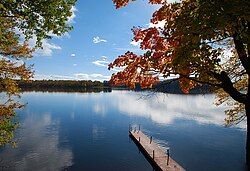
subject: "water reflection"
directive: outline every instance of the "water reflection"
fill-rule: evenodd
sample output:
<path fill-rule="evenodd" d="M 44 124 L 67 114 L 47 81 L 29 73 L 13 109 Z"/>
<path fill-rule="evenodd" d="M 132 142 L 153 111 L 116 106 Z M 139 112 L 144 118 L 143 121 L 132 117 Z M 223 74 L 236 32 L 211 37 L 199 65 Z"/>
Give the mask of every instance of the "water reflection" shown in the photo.
<path fill-rule="evenodd" d="M 9 170 L 59 170 L 70 166 L 73 164 L 72 160 L 73 154 L 69 147 L 64 147 L 60 146 L 59 137 L 59 130 L 60 123 L 58 120 L 52 119 L 51 113 L 48 112 L 39 114 L 35 113 L 28 112 L 20 127 L 17 133 L 19 138 L 18 143 L 18 147 L 14 149 L 10 148 L 6 148 L 1 151 L 1 157 L 3 161 L 1 164 L 3 166 L 10 166 Z M 64 140 L 67 141 L 67 139 Z"/>
<path fill-rule="evenodd" d="M 94 104 L 93 108 L 93 112 L 99 114 L 101 114 L 99 115 L 104 117 L 107 112 L 107 107 L 103 104 L 96 102 L 98 103 Z"/>
<path fill-rule="evenodd" d="M 196 171 L 203 170 L 243 170 L 245 161 L 244 157 L 245 129 L 245 124 L 242 123 L 236 127 L 226 128 L 223 127 L 225 106 L 216 107 L 213 103 L 214 99 L 213 95 L 208 95 L 204 96 L 200 95 L 191 96 L 179 95 L 167 95 L 159 93 L 155 96 L 148 98 L 144 98 L 148 93 L 133 92 L 127 91 L 114 91 L 111 93 L 47 93 L 31 92 L 23 94 L 23 101 L 28 103 L 26 108 L 18 112 L 21 127 L 17 132 L 16 137 L 20 139 L 16 150 L 8 147 L 0 150 L 0 159 L 4 159 L 4 162 L 16 167 L 9 168 L 12 170 L 62 170 L 66 168 L 70 170 L 135 170 L 152 171 L 152 168 L 143 155 L 139 154 L 136 146 L 128 141 L 128 124 L 141 124 L 143 131 L 153 136 L 156 141 L 164 146 L 170 146 L 172 157 L 184 167 L 188 170 Z"/>
<path fill-rule="evenodd" d="M 106 131 L 105 127 L 100 127 L 95 124 L 92 126 L 92 140 L 95 141 L 101 141 L 105 136 L 106 132 L 105 129 Z"/>
<path fill-rule="evenodd" d="M 194 120 L 200 124 L 209 124 L 224 125 L 224 120 L 225 116 L 224 112 L 227 107 L 225 106 L 217 106 L 213 103 L 215 96 L 210 94 L 206 95 L 187 95 L 167 94 L 159 93 L 150 95 L 150 92 L 138 93 L 131 92 L 129 93 L 125 91 L 123 92 L 117 91 L 111 94 L 113 106 L 118 108 L 120 112 L 131 116 L 134 115 L 149 118 L 155 122 L 161 124 L 173 124 L 175 120 L 180 119 Z M 246 122 L 241 122 L 240 124 L 236 125 L 236 127 L 246 129 Z"/>

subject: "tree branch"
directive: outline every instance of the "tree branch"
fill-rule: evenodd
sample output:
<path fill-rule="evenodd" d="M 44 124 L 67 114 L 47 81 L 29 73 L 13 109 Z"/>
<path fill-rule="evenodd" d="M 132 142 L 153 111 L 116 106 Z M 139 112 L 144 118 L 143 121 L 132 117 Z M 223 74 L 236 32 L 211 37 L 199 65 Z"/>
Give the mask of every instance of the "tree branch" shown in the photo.
<path fill-rule="evenodd" d="M 201 84 L 206 84 L 212 86 L 219 87 L 222 85 L 218 84 L 212 83 L 199 80 L 195 79 L 194 77 L 190 77 L 182 75 L 181 76 L 193 81 L 194 81 Z"/>
<path fill-rule="evenodd" d="M 180 75 L 180 76 L 188 79 L 196 82 L 202 84 L 206 84 L 212 86 L 219 87 L 222 85 L 220 84 L 212 83 L 207 81 L 203 81 L 196 79 L 193 77 L 189 77 L 188 75 L 184 75 L 179 73 L 175 73 L 171 72 L 170 74 Z M 179 79 L 178 77 L 177 79 Z"/>
<path fill-rule="evenodd" d="M 223 71 L 219 74 L 220 73 L 212 73 L 215 78 L 221 82 L 220 87 L 224 89 L 223 90 L 229 94 L 233 99 L 241 103 L 246 104 L 247 102 L 247 95 L 245 94 L 240 93 L 233 85 L 233 82 L 232 84 L 231 80 L 225 71 Z"/>

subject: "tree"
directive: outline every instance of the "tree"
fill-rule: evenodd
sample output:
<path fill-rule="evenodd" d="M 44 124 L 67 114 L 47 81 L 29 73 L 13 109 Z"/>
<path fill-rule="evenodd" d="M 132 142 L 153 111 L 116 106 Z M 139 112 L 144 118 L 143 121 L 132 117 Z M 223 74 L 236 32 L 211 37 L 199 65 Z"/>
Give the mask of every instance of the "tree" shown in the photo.
<path fill-rule="evenodd" d="M 134 41 L 140 42 L 140 47 L 145 53 L 141 55 L 134 54 L 133 52 L 128 52 L 118 57 L 114 62 L 109 65 L 109 69 L 116 67 L 124 67 L 123 71 L 113 74 L 110 81 L 114 84 L 125 84 L 133 88 L 136 83 L 140 83 L 143 88 L 151 87 L 159 81 L 159 77 L 166 78 L 173 74 L 178 77 L 180 86 L 184 93 L 188 93 L 190 89 L 200 84 L 207 84 L 219 88 L 217 91 L 218 97 L 218 105 L 224 102 L 233 101 L 232 108 L 226 111 L 227 116 L 226 120 L 227 124 L 234 124 L 247 117 L 246 163 L 248 167 L 250 163 L 250 90 L 249 86 L 250 82 L 250 19 L 250 1 L 244 0 L 229 0 L 225 1 L 213 0 L 184 0 L 180 2 L 168 3 L 164 0 L 148 0 L 152 4 L 159 4 L 160 8 L 154 12 L 151 21 L 152 23 L 165 22 L 164 28 L 133 28 L 134 37 Z M 117 8 L 127 5 L 131 1 L 127 0 L 113 0 Z"/>
<path fill-rule="evenodd" d="M 0 73 L 0 90 L 1 94 L 0 107 L 0 147 L 8 143 L 12 142 L 13 132 L 17 125 L 13 120 L 15 115 L 14 110 L 23 106 L 18 102 L 14 100 L 14 97 L 18 96 L 19 89 L 16 81 L 17 79 L 24 80 L 29 80 L 33 75 L 32 67 L 25 64 L 22 60 L 32 57 L 32 54 L 36 48 L 42 48 L 42 39 L 47 39 L 54 35 L 60 36 L 67 32 L 72 28 L 67 22 L 72 13 L 72 8 L 75 3 L 75 0 L 18 0 L 20 1 L 12 0 L 1 0 L 0 3 Z M 30 47 L 29 42 L 30 39 L 34 39 L 36 43 L 36 47 Z"/>

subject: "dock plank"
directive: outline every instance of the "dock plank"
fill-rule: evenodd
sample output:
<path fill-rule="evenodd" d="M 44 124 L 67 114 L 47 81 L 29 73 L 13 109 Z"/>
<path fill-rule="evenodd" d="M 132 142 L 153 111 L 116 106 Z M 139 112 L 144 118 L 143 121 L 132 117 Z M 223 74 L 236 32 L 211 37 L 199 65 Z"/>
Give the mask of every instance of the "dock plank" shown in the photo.
<path fill-rule="evenodd" d="M 150 138 L 148 137 L 141 131 L 130 130 L 129 133 L 131 137 L 139 147 L 143 150 L 146 155 L 147 158 L 154 164 L 157 169 L 157 170 L 168 171 L 182 171 L 186 170 L 184 169 L 175 161 L 174 161 L 170 156 L 168 160 L 168 156 L 166 153 L 157 143 L 152 140 L 150 144 Z"/>

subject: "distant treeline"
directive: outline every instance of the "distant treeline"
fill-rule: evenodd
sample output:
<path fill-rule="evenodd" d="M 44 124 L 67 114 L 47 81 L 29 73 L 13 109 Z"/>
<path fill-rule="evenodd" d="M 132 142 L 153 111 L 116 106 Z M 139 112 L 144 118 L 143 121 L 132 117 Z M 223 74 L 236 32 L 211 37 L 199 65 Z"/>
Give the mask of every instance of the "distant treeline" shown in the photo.
<path fill-rule="evenodd" d="M 107 81 L 102 82 L 98 81 L 84 80 L 79 81 L 75 80 L 32 80 L 30 81 L 18 81 L 18 84 L 22 91 L 39 91 L 60 92 L 99 92 L 103 91 L 106 92 L 110 92 L 112 88 L 113 89 L 129 89 L 125 86 L 119 86 L 115 87 L 113 86 L 111 87 Z M 179 86 L 178 80 L 165 80 L 167 81 L 162 81 L 156 85 L 151 89 L 145 89 L 160 92 L 176 94 L 183 94 Z M 190 91 L 190 94 L 197 94 L 210 93 L 210 86 L 206 85 L 204 85 L 195 88 Z M 135 88 L 136 91 L 141 91 L 140 85 L 138 84 Z"/>
<path fill-rule="evenodd" d="M 19 88 L 20 86 L 21 91 L 49 91 L 54 92 L 52 91 L 61 92 L 65 91 L 70 92 L 98 92 L 103 91 L 103 89 L 107 90 L 109 87 L 103 83 L 99 81 L 83 80 L 79 81 L 73 80 L 35 80 L 25 81 L 19 80 L 18 82 Z"/>

